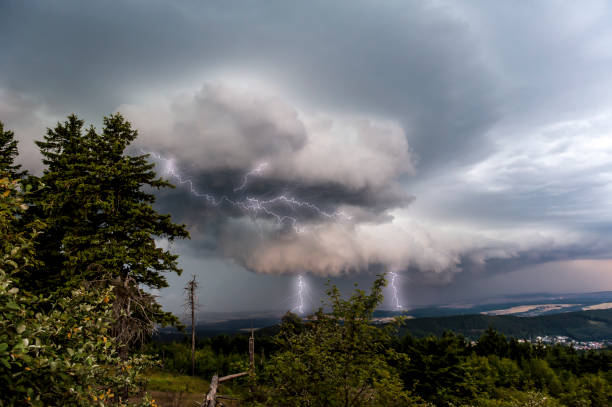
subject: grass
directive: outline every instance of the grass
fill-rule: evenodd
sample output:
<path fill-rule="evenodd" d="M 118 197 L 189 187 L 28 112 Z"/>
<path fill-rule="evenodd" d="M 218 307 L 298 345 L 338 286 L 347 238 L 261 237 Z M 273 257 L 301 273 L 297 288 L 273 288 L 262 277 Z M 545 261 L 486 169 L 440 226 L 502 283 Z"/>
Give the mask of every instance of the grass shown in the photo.
<path fill-rule="evenodd" d="M 152 370 L 145 373 L 149 381 L 146 387 L 146 391 L 156 400 L 159 406 L 164 407 L 179 407 L 199 405 L 202 401 L 209 389 L 209 381 L 201 377 L 197 377 L 159 370 Z M 222 406 L 233 407 L 240 405 L 238 401 L 223 400 Z M 221 385 L 219 389 L 219 394 L 232 394 L 232 388 Z"/>
<path fill-rule="evenodd" d="M 163 371 L 154 370 L 147 373 L 146 375 L 149 380 L 146 390 L 166 392 L 181 392 L 203 394 L 207 394 L 209 387 L 209 381 L 202 378 Z"/>

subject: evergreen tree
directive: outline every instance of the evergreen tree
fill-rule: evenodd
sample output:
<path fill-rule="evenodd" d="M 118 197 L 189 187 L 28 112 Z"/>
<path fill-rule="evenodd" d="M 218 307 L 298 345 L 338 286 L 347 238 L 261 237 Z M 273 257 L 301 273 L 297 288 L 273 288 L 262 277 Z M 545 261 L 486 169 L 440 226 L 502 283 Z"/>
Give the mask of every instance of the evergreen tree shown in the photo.
<path fill-rule="evenodd" d="M 17 145 L 18 143 L 14 138 L 14 133 L 9 130 L 4 130 L 4 124 L 0 121 L 0 173 L 6 173 L 3 175 L 8 175 L 12 179 L 18 179 L 23 177 L 26 172 L 21 170 L 21 165 L 14 164 L 14 160 L 18 154 L 18 149 Z"/>
<path fill-rule="evenodd" d="M 83 215 L 84 209 L 77 197 L 76 186 L 85 184 L 84 176 L 87 172 L 87 164 L 92 157 L 85 146 L 85 139 L 82 132 L 84 122 L 72 114 L 64 123 L 58 123 L 54 129 L 47 129 L 47 134 L 42 142 L 36 142 L 42 152 L 45 169 L 42 178 L 30 177 L 30 183 L 36 185 L 35 191 L 30 198 L 31 210 L 26 214 L 32 218 L 42 220 L 46 227 L 36 240 L 36 248 L 37 258 L 44 264 L 21 283 L 22 287 L 34 292 L 46 293 L 61 290 L 69 292 L 71 287 L 80 285 L 65 268 L 67 248 L 63 238 L 72 233 L 74 228 L 82 227 L 85 217 Z"/>
<path fill-rule="evenodd" d="M 176 256 L 164 249 L 156 247 L 155 238 L 175 239 L 189 237 L 185 226 L 172 223 L 170 216 L 157 213 L 153 207 L 155 196 L 144 189 L 171 187 L 170 182 L 157 178 L 153 169 L 154 165 L 149 163 L 146 155 L 128 156 L 125 151 L 137 136 L 137 132 L 119 113 L 104 118 L 104 128 L 100 134 L 92 127 L 84 130 L 83 121 L 72 115 L 63 123 L 58 123 L 54 129 L 49 129 L 43 141 L 38 142 L 46 168 L 40 180 L 43 186 L 34 200 L 39 215 L 48 226 L 38 239 L 38 253 L 45 266 L 35 279 L 35 290 L 67 290 L 79 285 L 83 281 L 106 279 L 116 286 L 134 286 L 137 292 L 140 285 L 156 288 L 167 287 L 164 271 L 180 273 Z M 168 315 L 161 313 L 158 305 L 148 310 L 154 321 L 164 320 Z"/>

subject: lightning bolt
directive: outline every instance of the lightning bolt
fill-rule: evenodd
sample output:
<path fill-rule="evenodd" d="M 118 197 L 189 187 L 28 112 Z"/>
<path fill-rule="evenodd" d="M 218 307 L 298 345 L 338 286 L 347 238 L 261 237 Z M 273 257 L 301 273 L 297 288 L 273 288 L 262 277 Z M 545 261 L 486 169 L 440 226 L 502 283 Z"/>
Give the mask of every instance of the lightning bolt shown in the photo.
<path fill-rule="evenodd" d="M 295 308 L 299 314 L 303 314 L 304 312 L 304 299 L 306 286 L 305 285 L 304 280 L 302 275 L 298 275 L 297 290 L 297 304 Z"/>
<path fill-rule="evenodd" d="M 239 186 L 234 189 L 234 192 L 236 192 L 244 189 L 247 185 L 249 177 L 254 175 L 258 175 L 267 168 L 269 164 L 266 162 L 262 162 L 264 163 L 259 164 L 254 168 L 250 171 L 245 174 L 243 178 L 242 182 Z"/>
<path fill-rule="evenodd" d="M 298 209 L 307 209 L 315 213 L 321 217 L 333 220 L 350 220 L 351 216 L 339 210 L 334 212 L 328 212 L 321 209 L 316 205 L 307 201 L 302 201 L 290 196 L 283 194 L 277 196 L 266 200 L 250 196 L 243 198 L 238 198 L 228 197 L 227 195 L 217 196 L 207 193 L 203 193 L 197 190 L 192 180 L 182 176 L 177 169 L 173 159 L 167 158 L 155 152 L 147 152 L 141 149 L 141 152 L 150 156 L 163 163 L 163 172 L 174 179 L 178 184 L 187 187 L 189 191 L 192 195 L 205 201 L 211 205 L 217 207 L 225 203 L 231 206 L 239 209 L 253 216 L 257 216 L 263 214 L 273 218 L 279 225 L 286 224 L 290 225 L 297 233 L 303 232 L 303 228 L 299 224 L 298 218 L 290 215 L 281 214 L 274 210 L 274 206 L 281 205 L 289 208 L 294 211 Z M 259 175 L 268 167 L 268 163 L 261 163 L 253 169 L 245 174 L 240 185 L 234 189 L 234 192 L 242 191 L 247 187 L 248 181 L 250 176 Z"/>
<path fill-rule="evenodd" d="M 392 292 L 392 298 L 394 303 L 394 307 L 397 309 L 402 309 L 403 307 L 400 303 L 399 298 L 398 289 L 396 285 L 397 273 L 393 272 L 390 272 L 391 278 L 390 284 Z"/>

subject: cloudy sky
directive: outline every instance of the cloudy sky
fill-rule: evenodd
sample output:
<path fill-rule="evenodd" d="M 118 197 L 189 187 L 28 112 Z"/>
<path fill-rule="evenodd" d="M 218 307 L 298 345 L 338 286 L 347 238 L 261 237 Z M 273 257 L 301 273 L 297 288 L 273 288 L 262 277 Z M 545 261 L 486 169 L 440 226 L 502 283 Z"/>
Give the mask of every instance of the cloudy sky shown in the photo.
<path fill-rule="evenodd" d="M 397 273 L 402 305 L 411 306 L 526 292 L 574 292 L 612 290 L 612 10 L 607 2 L 373 1 L 109 1 L 92 3 L 6 0 L 0 6 L 0 120 L 20 139 L 21 161 L 33 172 L 41 171 L 40 157 L 32 141 L 72 111 L 97 126 L 105 114 L 121 111 L 141 134 L 131 153 L 151 152 L 160 174 L 180 185 L 176 190 L 159 193 L 157 207 L 188 226 L 193 239 L 170 245 L 181 256 L 184 275 L 168 277 L 171 287 L 160 292 L 160 300 L 169 310 L 180 311 L 182 286 L 193 273 L 200 279 L 200 304 L 206 311 L 283 310 L 294 307 L 296 276 L 302 274 L 308 283 L 310 301 L 317 304 L 328 278 L 347 290 L 356 282 L 365 287 L 381 269 Z"/>

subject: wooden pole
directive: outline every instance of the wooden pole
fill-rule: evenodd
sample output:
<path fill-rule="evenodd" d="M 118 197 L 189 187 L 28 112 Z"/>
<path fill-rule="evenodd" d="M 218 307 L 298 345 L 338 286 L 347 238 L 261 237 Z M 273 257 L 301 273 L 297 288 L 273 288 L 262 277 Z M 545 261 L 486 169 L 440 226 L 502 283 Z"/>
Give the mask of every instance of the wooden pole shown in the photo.
<path fill-rule="evenodd" d="M 194 275 L 190 285 L 191 293 L 190 292 L 191 302 L 191 316 L 192 338 L 191 354 L 192 366 L 192 376 L 195 376 L 195 313 L 194 288 L 196 284 L 195 279 Z"/>
<path fill-rule="evenodd" d="M 252 375 L 254 372 L 254 331 L 255 330 L 251 329 L 251 335 L 249 339 L 249 355 L 250 371 Z"/>
<path fill-rule="evenodd" d="M 254 376 L 254 329 L 251 329 L 251 335 L 249 339 L 249 357 L 250 367 L 248 371 L 229 375 L 219 378 L 218 374 L 215 374 L 211 380 L 209 392 L 207 393 L 205 398 L 200 407 L 216 407 L 216 397 L 229 399 L 233 399 L 229 397 L 217 395 L 218 386 L 222 382 L 247 375 Z M 195 279 L 191 281 L 195 281 Z"/>

